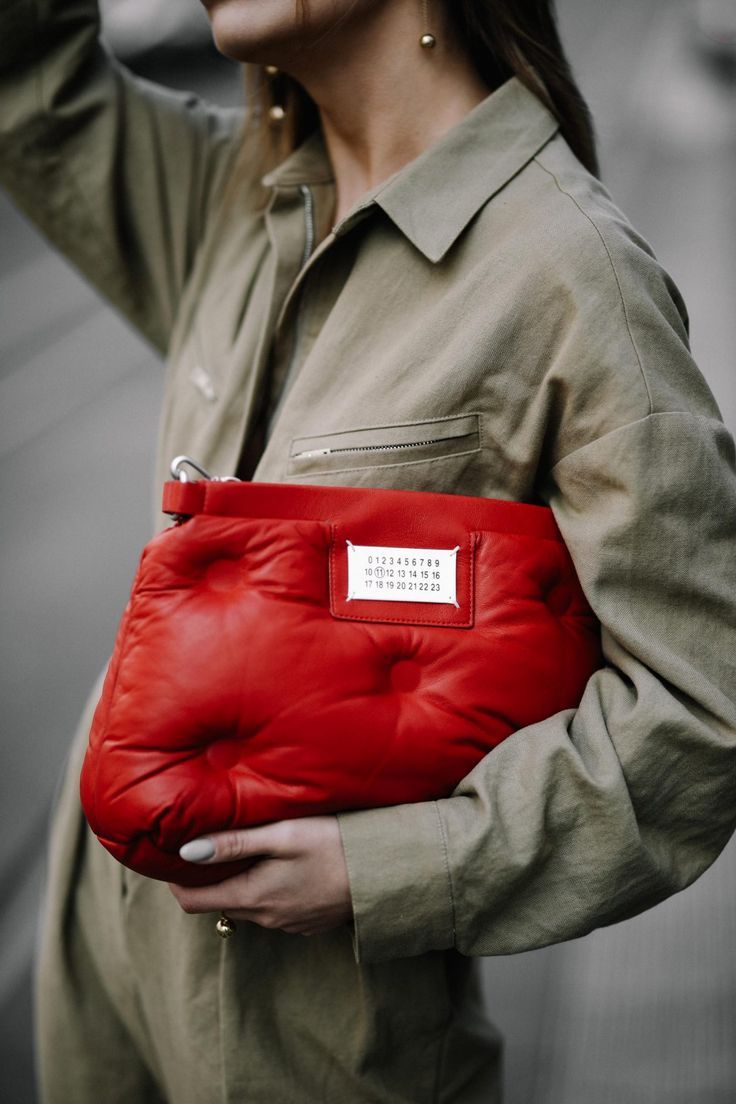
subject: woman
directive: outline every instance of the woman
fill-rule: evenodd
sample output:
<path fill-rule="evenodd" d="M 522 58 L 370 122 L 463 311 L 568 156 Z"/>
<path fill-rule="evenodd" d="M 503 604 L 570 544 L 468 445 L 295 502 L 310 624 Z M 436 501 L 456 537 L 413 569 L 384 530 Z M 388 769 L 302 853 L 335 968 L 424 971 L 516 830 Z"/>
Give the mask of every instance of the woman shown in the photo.
<path fill-rule="evenodd" d="M 38 985 L 41 1074 L 46 1102 L 127 1101 L 487 1101 L 499 1099 L 499 1040 L 481 1012 L 477 956 L 516 952 L 575 937 L 646 909 L 694 880 L 716 857 L 733 831 L 736 688 L 733 443 L 688 352 L 686 312 L 674 285 L 598 183 L 591 130 L 544 0 L 312 0 L 297 12 L 290 0 L 208 0 L 218 48 L 238 60 L 269 67 L 270 120 L 294 150 L 263 174 L 256 124 L 241 135 L 239 117 L 135 80 L 100 50 L 93 0 L 16 0 L 0 13 L 0 123 L 3 178 L 21 206 L 169 359 L 159 453 L 159 479 L 176 453 L 189 452 L 215 472 L 271 481 L 398 487 L 549 503 L 602 627 L 606 666 L 590 679 L 580 705 L 515 734 L 482 760 L 446 800 L 281 823 L 192 843 L 184 854 L 194 862 L 258 856 L 254 870 L 206 889 L 186 890 L 141 878 L 117 865 L 87 832 L 75 792 L 90 716 L 82 721 L 54 823 L 52 866 Z M 213 932 L 220 909 L 239 924 L 226 944 Z"/>

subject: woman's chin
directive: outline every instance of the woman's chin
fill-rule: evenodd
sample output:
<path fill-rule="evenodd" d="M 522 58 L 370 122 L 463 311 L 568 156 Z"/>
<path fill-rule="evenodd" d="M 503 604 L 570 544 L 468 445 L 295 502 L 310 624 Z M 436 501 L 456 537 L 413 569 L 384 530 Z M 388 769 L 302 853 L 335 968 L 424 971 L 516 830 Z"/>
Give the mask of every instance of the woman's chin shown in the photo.
<path fill-rule="evenodd" d="M 269 63 L 274 46 L 284 48 L 295 33 L 292 2 L 288 4 L 291 18 L 288 22 L 273 9 L 281 5 L 250 4 L 241 0 L 212 0 L 207 6 L 215 45 L 221 54 L 239 62 Z"/>

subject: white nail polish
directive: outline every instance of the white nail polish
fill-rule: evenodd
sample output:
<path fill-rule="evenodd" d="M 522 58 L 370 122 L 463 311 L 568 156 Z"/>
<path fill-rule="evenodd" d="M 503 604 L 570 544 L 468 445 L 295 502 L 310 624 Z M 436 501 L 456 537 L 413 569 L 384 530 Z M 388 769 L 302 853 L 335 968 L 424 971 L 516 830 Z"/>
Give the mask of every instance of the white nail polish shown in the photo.
<path fill-rule="evenodd" d="M 212 841 L 206 838 L 201 838 L 189 842 L 181 847 L 179 853 L 182 859 L 192 862 L 200 862 L 205 861 L 213 857 L 215 853 L 215 847 Z"/>

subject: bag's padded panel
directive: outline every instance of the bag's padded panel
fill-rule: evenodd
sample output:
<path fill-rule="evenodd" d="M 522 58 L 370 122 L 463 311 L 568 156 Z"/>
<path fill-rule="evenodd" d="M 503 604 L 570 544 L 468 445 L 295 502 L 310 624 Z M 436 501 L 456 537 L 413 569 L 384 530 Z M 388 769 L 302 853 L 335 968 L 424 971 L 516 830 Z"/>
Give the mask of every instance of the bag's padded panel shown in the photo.
<path fill-rule="evenodd" d="M 514 731 L 578 703 L 588 677 L 601 663 L 598 625 L 581 590 L 570 557 L 547 508 L 426 492 L 256 484 L 221 484 L 202 512 L 155 537 L 144 550 L 93 723 L 81 780 L 82 804 L 93 831 L 118 861 L 148 876 L 188 884 L 203 884 L 231 876 L 247 864 L 191 865 L 178 857 L 180 844 L 209 832 L 311 814 L 445 797 L 480 759 Z M 347 599 L 347 541 L 383 546 L 457 548 L 457 604 Z"/>

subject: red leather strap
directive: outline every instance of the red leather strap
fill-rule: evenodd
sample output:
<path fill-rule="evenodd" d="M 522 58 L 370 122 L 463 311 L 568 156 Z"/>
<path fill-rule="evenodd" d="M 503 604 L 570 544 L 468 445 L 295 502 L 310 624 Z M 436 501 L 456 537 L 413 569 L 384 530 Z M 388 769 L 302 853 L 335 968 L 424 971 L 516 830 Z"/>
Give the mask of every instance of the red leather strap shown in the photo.
<path fill-rule="evenodd" d="M 201 481 L 189 482 L 169 481 L 164 483 L 162 509 L 165 514 L 189 516 L 202 512 L 204 504 L 206 483 Z"/>
<path fill-rule="evenodd" d="M 442 522 L 461 525 L 466 531 L 485 530 L 561 541 L 561 537 L 550 507 L 488 498 L 412 490 L 243 481 L 237 482 L 200 480 L 183 483 L 172 481 L 164 484 L 163 509 L 166 513 L 188 516 L 203 514 L 225 517 L 249 517 L 307 519 L 332 522 L 338 520 L 354 524 L 381 518 L 387 530 L 399 527 L 409 539 L 413 528 L 425 535 L 433 529 L 442 528 Z"/>

